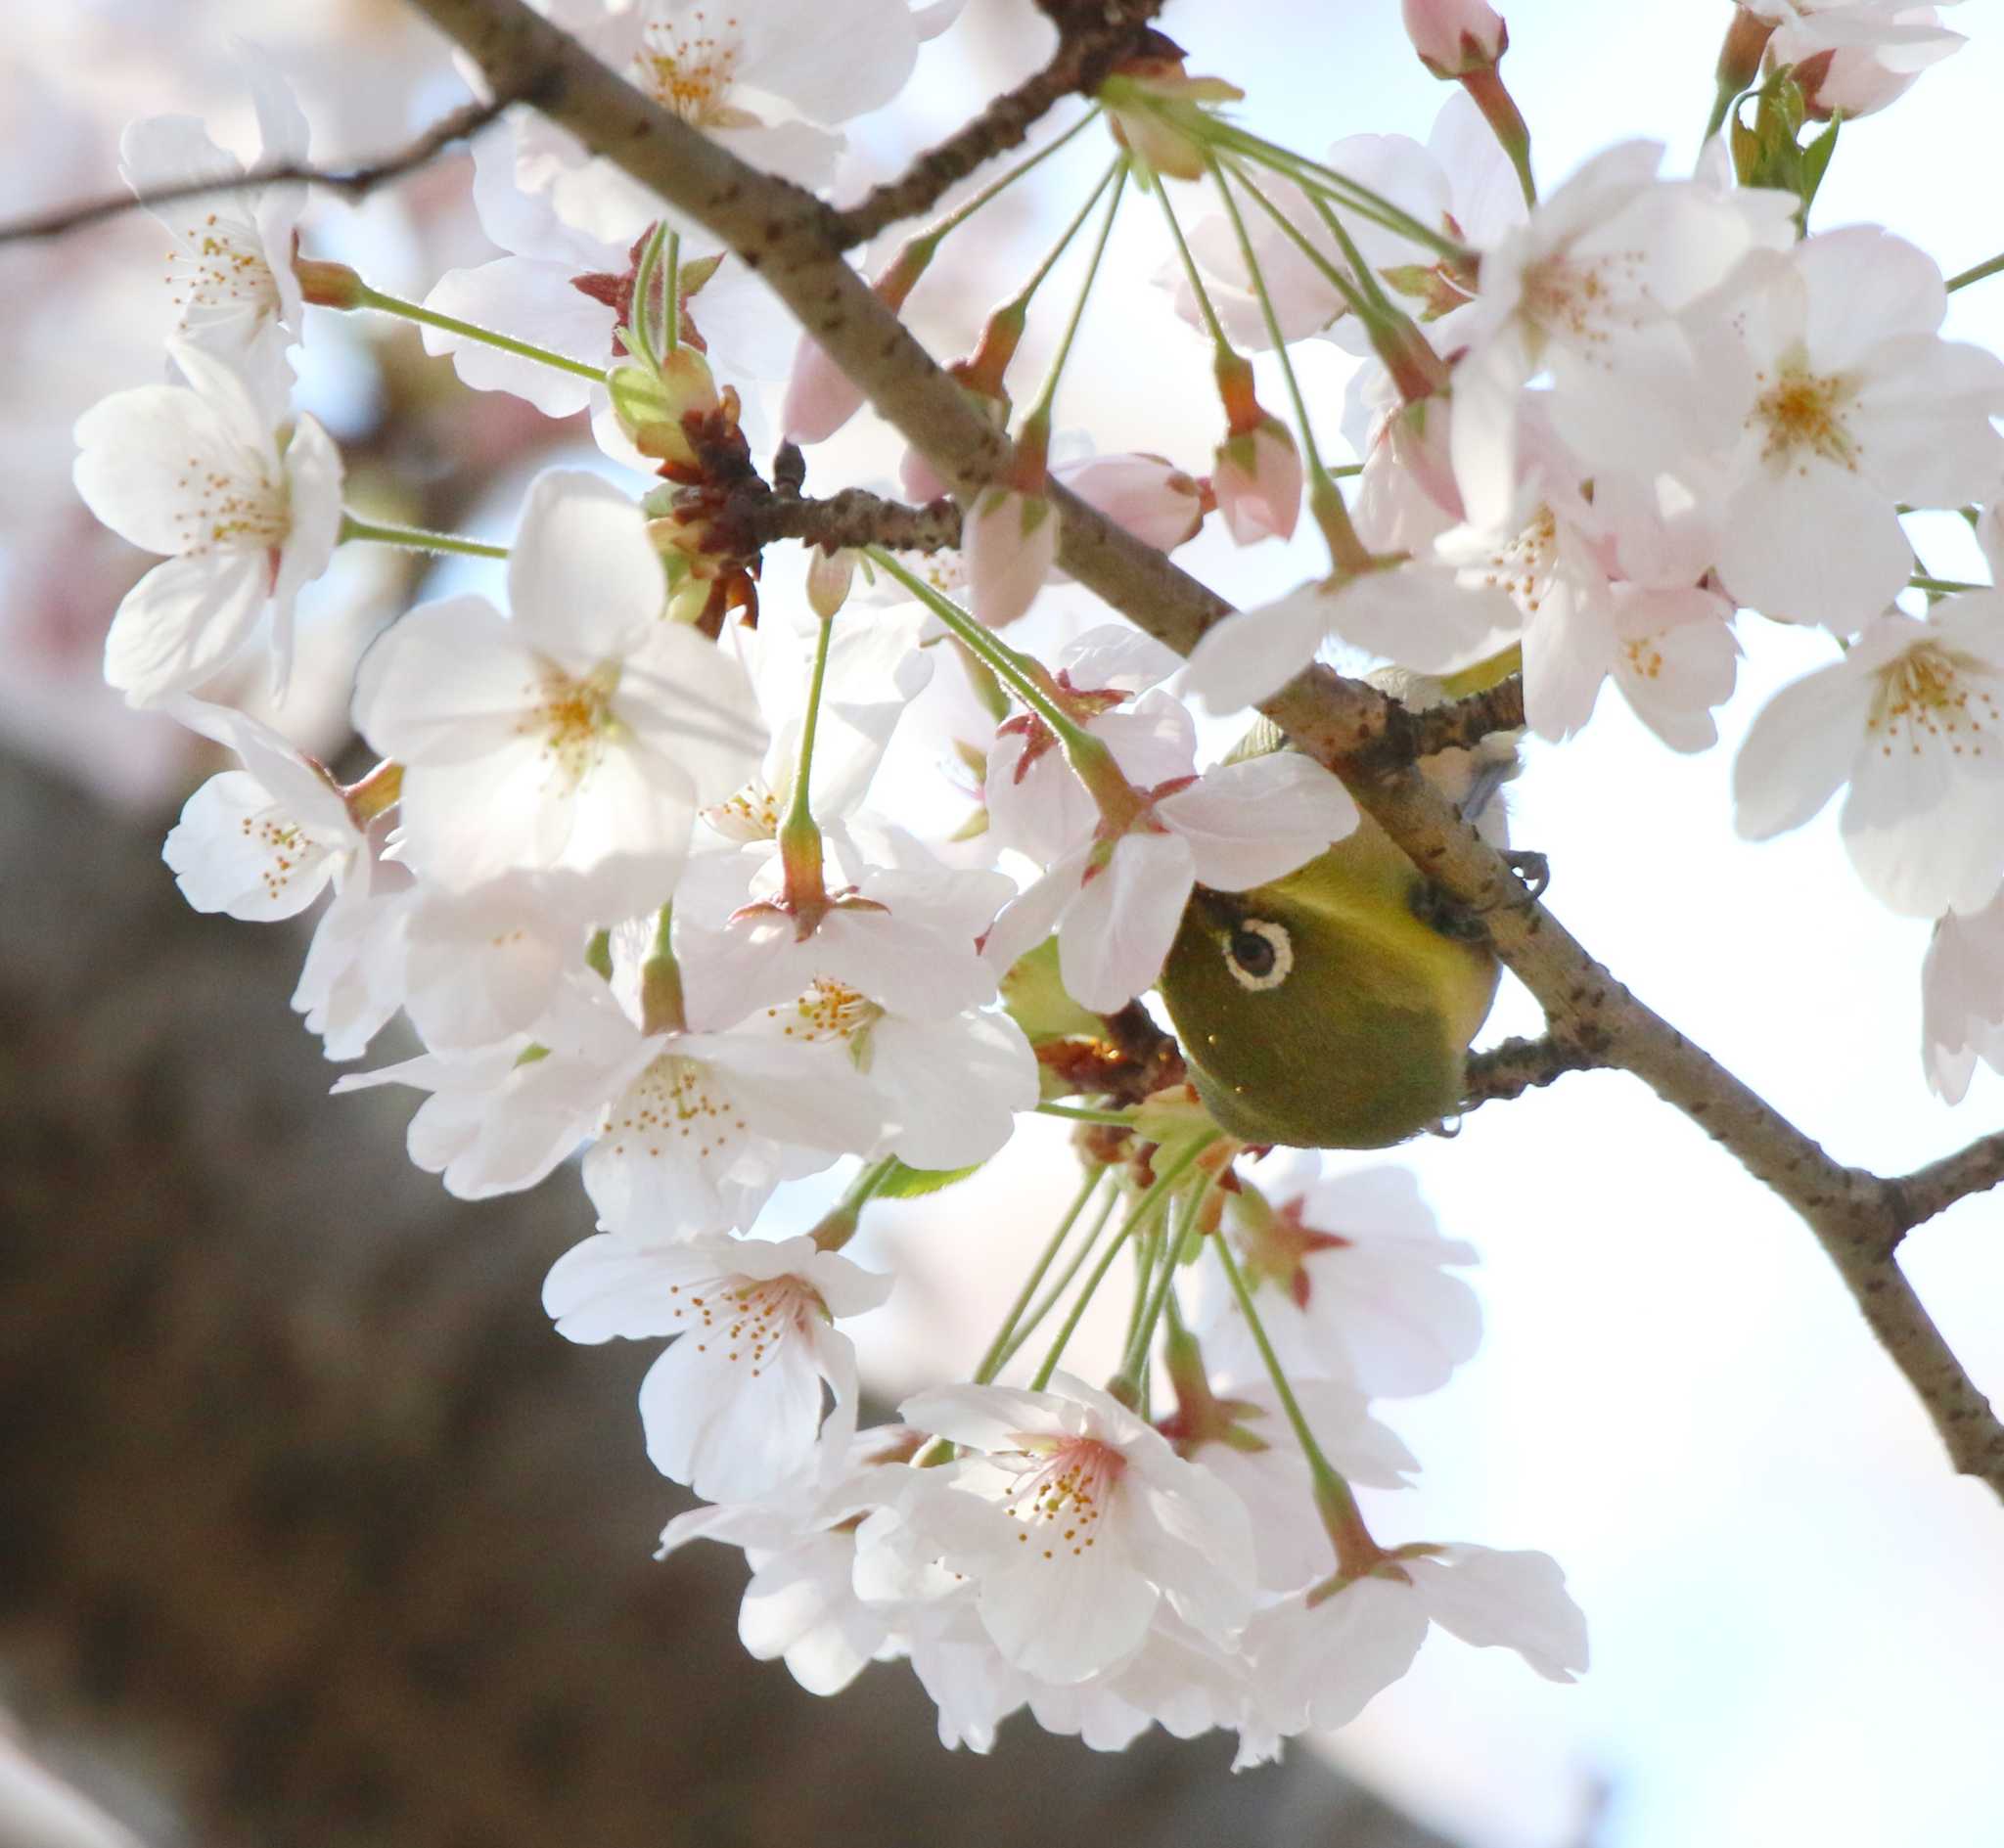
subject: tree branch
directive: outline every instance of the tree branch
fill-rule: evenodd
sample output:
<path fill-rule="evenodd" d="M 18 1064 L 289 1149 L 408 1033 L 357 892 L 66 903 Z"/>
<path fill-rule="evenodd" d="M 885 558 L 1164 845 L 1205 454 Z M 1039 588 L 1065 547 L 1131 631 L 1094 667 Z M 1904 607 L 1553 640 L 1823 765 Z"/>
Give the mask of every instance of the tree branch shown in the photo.
<path fill-rule="evenodd" d="M 1901 1186 L 1843 1166 L 1629 992 L 1526 891 L 1513 871 L 1416 771 L 1376 772 L 1368 754 L 1389 736 L 1411 738 L 1415 717 L 1374 690 L 1314 666 L 1262 705 L 1296 744 L 1331 767 L 1418 868 L 1450 895 L 1487 918 L 1498 953 L 1542 1005 L 1555 1039 L 1599 1049 L 1607 1063 L 1630 1070 L 1708 1132 L 1808 1222 L 1874 1331 L 1927 1407 L 1957 1467 L 2004 1494 L 2004 1431 L 1905 1284 L 1890 1253 L 1907 1225 Z M 753 170 L 647 100 L 519 0 L 411 0 L 414 5 L 472 55 L 498 93 L 536 92 L 537 106 L 598 153 L 706 225 L 766 280 L 879 410 L 964 495 L 999 478 L 1008 445 L 842 257 L 843 220 L 799 188 Z M 1231 608 L 1155 550 L 1127 535 L 1067 491 L 1054 488 L 1063 568 L 1146 630 L 1183 654 Z M 1966 1192 L 1998 1180 L 1979 1161 L 1952 1178 Z M 1945 1205 L 1939 1186 L 1925 1196 Z"/>
<path fill-rule="evenodd" d="M 755 489 L 747 484 L 735 491 L 719 519 L 731 543 L 747 551 L 775 541 L 792 539 L 831 549 L 876 545 L 896 551 L 933 552 L 956 548 L 961 540 L 961 511 L 954 502 L 944 498 L 917 507 L 886 499 L 860 488 L 848 488 L 827 498 L 804 497 L 782 488 Z"/>
<path fill-rule="evenodd" d="M 1494 1048 L 1470 1056 L 1467 1068 L 1467 1087 L 1461 1110 L 1464 1116 L 1486 1103 L 1515 1100 L 1527 1090 L 1548 1085 L 1567 1072 L 1598 1068 L 1608 1061 L 1599 1054 L 1581 1045 L 1547 1036 L 1539 1039 L 1512 1038 Z"/>
<path fill-rule="evenodd" d="M 1498 684 L 1471 696 L 1436 706 L 1422 708 L 1413 714 L 1415 736 L 1412 742 L 1415 760 L 1444 749 L 1471 746 L 1495 733 L 1520 730 L 1525 724 L 1524 683 L 1521 674 L 1513 674 Z"/>
<path fill-rule="evenodd" d="M 1936 1216 L 1964 1197 L 2004 1183 L 2004 1130 L 1978 1141 L 1952 1154 L 1886 1184 L 1894 1197 L 1894 1216 L 1900 1235 Z"/>
<path fill-rule="evenodd" d="M 496 118 L 506 108 L 530 96 L 528 89 L 500 92 L 492 103 L 473 102 L 456 109 L 401 150 L 366 164 L 345 168 L 319 167 L 294 160 L 260 166 L 229 179 L 206 178 L 104 196 L 92 201 L 58 207 L 39 215 L 0 226 L 0 246 L 56 237 L 142 208 L 153 209 L 186 200 L 256 189 L 275 184 L 305 183 L 322 185 L 355 199 L 429 162 L 451 143 L 468 138 Z"/>
<path fill-rule="evenodd" d="M 1110 0 L 1091 5 L 1046 0 L 1042 8 L 1058 27 L 1059 45 L 1049 62 L 1031 77 L 995 99 L 964 127 L 915 158 L 903 175 L 872 189 L 860 202 L 835 214 L 834 233 L 843 250 L 863 245 L 889 225 L 929 211 L 952 186 L 997 155 L 1022 144 L 1031 126 L 1068 94 L 1093 92 L 1115 64 L 1134 47 L 1163 0 Z"/>

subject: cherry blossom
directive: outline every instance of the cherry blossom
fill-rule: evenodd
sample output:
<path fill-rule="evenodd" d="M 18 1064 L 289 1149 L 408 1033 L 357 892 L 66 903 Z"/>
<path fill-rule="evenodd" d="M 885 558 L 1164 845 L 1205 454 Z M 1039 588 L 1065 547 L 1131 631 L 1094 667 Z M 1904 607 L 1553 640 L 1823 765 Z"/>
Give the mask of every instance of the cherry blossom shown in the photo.
<path fill-rule="evenodd" d="M 1054 696 L 1088 733 L 1108 745 L 1124 775 L 1138 787 L 1154 787 L 1189 771 L 1196 736 L 1187 708 L 1167 694 L 1150 692 L 1182 664 L 1170 651 L 1125 623 L 1096 626 L 1064 646 L 1055 655 Z M 1047 865 L 1061 858 L 1094 827 L 1098 814 L 1089 791 L 1070 770 L 1049 725 L 1035 713 L 1024 710 L 1002 721 L 985 755 L 985 799 L 991 830 L 997 841 Z"/>
<path fill-rule="evenodd" d="M 316 420 L 301 415 L 286 433 L 281 408 L 259 397 L 254 383 L 187 339 L 169 338 L 167 351 L 187 383 L 138 386 L 107 397 L 77 420 L 76 490 L 100 520 L 144 550 L 168 555 L 124 597 L 106 639 L 105 677 L 132 705 L 152 705 L 201 685 L 244 648 L 268 612 L 275 684 L 282 689 L 290 672 L 295 603 L 301 587 L 327 567 L 342 520 L 340 453 Z"/>
<path fill-rule="evenodd" d="M 235 188 L 148 208 L 173 239 L 166 267 L 182 335 L 243 372 L 261 398 L 283 402 L 292 383 L 285 350 L 300 338 L 302 306 L 292 249 L 305 198 L 303 185 L 285 183 L 252 189 Z M 199 118 L 172 114 L 132 122 L 121 137 L 119 172 L 136 193 L 210 178 L 227 183 L 243 178 L 245 165 L 216 146 Z M 261 143 L 254 166 L 305 162 L 308 124 L 286 84 L 262 58 L 251 59 L 250 74 Z"/>
<path fill-rule="evenodd" d="M 1894 911 L 1919 918 L 1983 910 L 2004 875 L 2004 595 L 1986 592 L 1946 599 L 1922 622 L 1894 610 L 1869 624 L 1842 659 L 1781 690 L 1754 719 L 1734 766 L 1735 821 L 1742 837 L 1762 840 L 1803 824 L 1848 783 L 1839 826 L 1853 867 L 1874 896 Z"/>
<path fill-rule="evenodd" d="M 1922 70 L 1952 55 L 1966 40 L 1940 24 L 1937 6 L 1905 4 L 1905 0 L 1765 0 L 1748 10 L 1776 27 L 1769 49 L 1772 63 L 1797 67 L 1810 105 L 1823 113 L 1866 114 L 1890 105 L 1910 87 Z"/>
<path fill-rule="evenodd" d="M 561 1333 L 575 1341 L 680 1336 L 651 1367 L 639 1391 L 649 1458 L 664 1475 L 689 1484 L 707 1500 L 755 1502 L 842 1459 L 855 1430 L 857 1386 L 853 1345 L 831 1324 L 878 1306 L 888 1296 L 892 1279 L 869 1273 L 805 1237 L 780 1240 L 706 1237 L 661 1244 L 601 1232 L 559 1258 L 544 1284 L 543 1301 Z M 833 1413 L 824 1433 L 823 1386 L 833 1397 Z"/>
<path fill-rule="evenodd" d="M 412 906 L 420 896 L 407 868 L 383 856 L 389 824 L 380 820 L 369 829 L 366 852 L 357 855 L 337 894 L 317 924 L 291 1003 L 308 1031 L 322 1038 L 325 1058 L 338 1061 L 358 1059 L 406 1001 L 405 933 Z"/>
<path fill-rule="evenodd" d="M 401 810 L 403 852 L 419 873 L 461 890 L 512 871 L 561 869 L 592 879 L 607 920 L 657 907 L 670 894 L 698 805 L 722 799 L 749 775 L 765 741 L 743 668 L 692 628 L 661 618 L 666 583 L 638 509 L 617 488 L 590 473 L 550 470 L 532 484 L 508 567 L 512 618 L 476 595 L 420 606 L 386 635 L 364 661 L 355 699 L 356 725 L 379 750 L 405 765 Z"/>
<path fill-rule="evenodd" d="M 977 1523 L 963 1516 L 941 1539 L 943 1563 L 976 1583 L 980 1622 L 1004 1659 L 1032 1677 L 1060 1685 L 1077 1683 L 1123 1663 L 1140 1648 L 1161 1604 L 1214 1643 L 1229 1643 L 1252 1615 L 1254 1571 L 1252 1529 L 1243 1506 L 1208 1471 L 1178 1459 L 1162 1437 L 1109 1396 L 1061 1372 L 1049 1392 L 979 1386 L 943 1387 L 920 1394 L 900 1408 L 905 1422 L 964 1446 L 945 1477 L 958 1495 L 985 1506 L 989 1517 Z"/>
<path fill-rule="evenodd" d="M 609 369 L 617 356 L 614 338 L 623 296 L 629 304 L 635 264 L 633 248 L 580 231 L 558 215 L 545 193 L 524 193 L 516 185 L 514 129 L 505 122 L 474 142 L 474 202 L 486 235 L 509 253 L 478 266 L 445 271 L 425 300 L 427 309 L 515 337 L 571 359 Z M 688 298 L 688 311 L 701 316 L 704 339 L 719 365 L 737 379 L 777 379 L 784 367 L 788 324 L 769 289 L 742 265 L 693 241 L 684 245 L 680 260 L 684 276 L 704 273 L 700 294 Z M 476 389 L 508 391 L 552 417 L 571 416 L 593 402 L 592 381 L 429 324 L 422 331 L 428 352 L 450 355 L 461 381 Z"/>
<path fill-rule="evenodd" d="M 1922 251 L 1873 227 L 1853 227 L 1809 239 L 1789 255 L 1749 267 L 1749 291 L 1738 298 L 1731 319 L 1754 372 L 1750 400 L 1718 501 L 1723 511 L 1716 564 L 1731 594 L 1771 616 L 1821 622 L 1848 634 L 1885 608 L 1914 567 L 1894 503 L 1946 506 L 1991 497 L 2004 477 L 2004 442 L 1989 419 L 2004 412 L 2004 362 L 1978 348 L 1936 337 L 1947 304 L 1938 269 Z"/>
<path fill-rule="evenodd" d="M 1231 712 L 1269 698 L 1311 662 L 1326 640 L 1337 637 L 1424 672 L 1437 672 L 1469 663 L 1496 651 L 1521 625 L 1517 610 L 1499 589 L 1467 582 L 1446 561 L 1414 562 L 1307 583 L 1269 604 L 1231 614 L 1206 631 L 1191 656 L 1184 687 L 1213 712 Z"/>
<path fill-rule="evenodd" d="M 366 857 L 362 832 L 351 818 L 343 795 L 325 771 L 271 729 L 232 709 L 183 699 L 170 708 L 175 716 L 234 750 L 244 767 L 209 778 L 189 799 L 161 853 L 193 908 L 260 923 L 292 916 L 309 907 L 330 882 L 339 886 L 358 855 Z"/>
<path fill-rule="evenodd" d="M 1320 765 L 1298 753 L 1280 751 L 1196 773 L 1191 769 L 1143 794 L 1133 819 L 1116 834 L 1104 828 L 1071 851 L 1002 912 L 987 939 L 986 953 L 1000 969 L 1057 930 L 1064 986 L 1085 1008 L 1111 1013 L 1154 983 L 1171 945 L 1194 883 L 1237 891 L 1280 878 L 1356 828 L 1359 813 L 1344 788 Z"/>
<path fill-rule="evenodd" d="M 1589 468 L 1662 470 L 1727 439 L 1735 412 L 1730 383 L 1678 314 L 1724 282 L 1750 251 L 1782 248 L 1791 238 L 1792 198 L 1778 193 L 1737 192 L 1726 197 L 1700 183 L 1659 181 L 1660 144 L 1624 142 L 1597 156 L 1538 205 L 1524 228 L 1506 233 L 1481 253 L 1480 293 L 1456 327 L 1467 349 L 1454 371 L 1453 466 L 1471 524 L 1488 528 L 1506 523 L 1516 492 L 1519 395 L 1536 373 L 1552 375 L 1549 415 L 1561 437 Z"/>
<path fill-rule="evenodd" d="M 1238 1495 L 1252 1516 L 1261 1588 L 1277 1594 L 1290 1593 L 1326 1570 L 1329 1544 L 1314 1504 L 1312 1480 L 1306 1459 L 1288 1422 L 1271 1382 L 1263 1376 L 1242 1386 L 1227 1379 L 1204 1383 L 1201 1393 L 1188 1393 L 1178 1377 L 1178 1411 L 1157 1424 L 1182 1457 L 1205 1465 Z M 1292 1388 L 1328 1462 L 1351 1484 L 1384 1488 L 1402 1487 L 1419 1463 L 1393 1431 L 1369 1417 L 1365 1397 L 1347 1383 L 1297 1377 Z"/>
<path fill-rule="evenodd" d="M 1252 1706 L 1258 1724 L 1284 1734 L 1343 1726 L 1409 1667 L 1433 1623 L 1476 1646 L 1508 1646 L 1545 1679 L 1570 1683 L 1588 1666 L 1585 1619 L 1565 1589 L 1563 1572 L 1547 1555 L 1457 1545 L 1400 1552 L 1394 1562 L 1327 1594 L 1321 1586 L 1262 1610 L 1248 1629 L 1245 1645 L 1252 1661 Z"/>
<path fill-rule="evenodd" d="M 850 1441 L 849 1467 L 829 1486 L 767 1500 L 702 1508 L 677 1515 L 664 1528 L 656 1557 L 664 1558 L 692 1541 L 708 1540 L 742 1548 L 752 1574 L 740 1608 L 739 1637 L 754 1660 L 782 1659 L 797 1684 L 811 1693 L 830 1696 L 847 1687 L 868 1663 L 900 1651 L 895 1607 L 866 1602 L 854 1589 L 860 1528 L 874 1510 L 896 1503 L 922 1478 L 900 1466 L 920 1440 L 895 1425 L 863 1431 Z"/>
<path fill-rule="evenodd" d="M 615 12 L 595 0 L 566 0 L 552 15 L 645 94 L 752 164 L 814 189 L 828 184 L 843 142 L 831 126 L 888 104 L 911 74 L 920 39 L 949 24 L 959 8 L 931 6 L 914 13 L 905 0 L 762 0 L 758 6 L 726 6 L 719 0 L 651 0 Z M 524 190 L 549 193 L 554 209 L 571 225 L 615 245 L 625 245 L 661 211 L 657 197 L 600 158 L 587 158 L 572 138 L 537 119 L 524 129 L 519 170 Z"/>
<path fill-rule="evenodd" d="M 1965 915 L 1952 912 L 1937 920 L 1923 964 L 1923 1059 L 1930 1088 L 1950 1104 L 1962 1102 L 1978 1059 L 2004 1073 L 2004 887 L 1983 909 Z"/>
<path fill-rule="evenodd" d="M 1270 1203 L 1250 1194 L 1232 1196 L 1231 1236 L 1262 1324 L 1292 1376 L 1345 1381 L 1370 1397 L 1408 1397 L 1436 1390 L 1480 1346 L 1482 1317 L 1475 1292 L 1447 1268 L 1476 1262 L 1473 1247 L 1440 1235 L 1409 1170 L 1385 1165 L 1317 1179 L 1317 1157 L 1303 1154 L 1276 1162 Z M 1194 1323 L 1215 1367 L 1228 1376 L 1257 1377 L 1261 1365 L 1237 1302 L 1208 1258 L 1203 1265 L 1206 1288 Z"/>

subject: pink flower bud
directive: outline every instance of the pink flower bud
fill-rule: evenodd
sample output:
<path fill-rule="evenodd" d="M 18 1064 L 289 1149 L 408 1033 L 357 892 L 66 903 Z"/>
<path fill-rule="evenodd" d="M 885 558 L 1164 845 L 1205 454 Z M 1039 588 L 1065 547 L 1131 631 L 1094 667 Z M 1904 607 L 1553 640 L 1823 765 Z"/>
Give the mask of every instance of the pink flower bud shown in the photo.
<path fill-rule="evenodd" d="M 920 450 L 908 446 L 900 463 L 899 479 L 906 496 L 914 503 L 923 505 L 950 493 L 949 487 Z"/>
<path fill-rule="evenodd" d="M 803 444 L 825 440 L 843 427 L 865 401 L 865 395 L 841 371 L 812 338 L 802 333 L 783 406 L 782 421 L 787 438 Z M 873 291 L 886 305 L 899 310 L 930 263 L 934 246 L 917 239 L 905 246 L 873 286 Z"/>
<path fill-rule="evenodd" d="M 1286 428 L 1270 416 L 1251 430 L 1227 437 L 1216 449 L 1211 479 L 1219 510 L 1236 544 L 1249 545 L 1268 537 L 1289 538 L 1298 522 L 1304 473 L 1298 450 Z"/>
<path fill-rule="evenodd" d="M 1450 80 L 1471 71 L 1492 68 L 1508 47 L 1507 26 L 1485 0 L 1402 0 L 1403 23 L 1421 62 L 1437 77 Z"/>
<path fill-rule="evenodd" d="M 1116 454 L 1088 458 L 1053 468 L 1053 475 L 1092 507 L 1141 541 L 1166 553 L 1191 538 L 1200 530 L 1205 511 L 1203 492 L 1197 480 L 1162 458 L 1145 454 Z"/>
<path fill-rule="evenodd" d="M 974 613 L 990 628 L 1002 628 L 1026 612 L 1056 564 L 1059 523 L 1048 498 L 991 486 L 979 496 L 968 517 L 962 542 Z"/>
<path fill-rule="evenodd" d="M 865 402 L 865 394 L 849 381 L 818 343 L 802 333 L 789 380 L 782 412 L 782 424 L 788 439 L 804 444 L 823 441 L 839 430 Z"/>
<path fill-rule="evenodd" d="M 846 547 L 830 553 L 815 546 L 810 552 L 806 583 L 807 602 L 817 616 L 826 621 L 839 611 L 848 596 L 853 578 L 856 554 Z"/>

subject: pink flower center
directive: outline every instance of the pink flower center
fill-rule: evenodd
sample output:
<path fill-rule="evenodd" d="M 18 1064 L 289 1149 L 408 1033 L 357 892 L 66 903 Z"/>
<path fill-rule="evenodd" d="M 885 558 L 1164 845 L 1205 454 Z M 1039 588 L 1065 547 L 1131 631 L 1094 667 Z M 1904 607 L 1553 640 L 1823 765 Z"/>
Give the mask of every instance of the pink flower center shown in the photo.
<path fill-rule="evenodd" d="M 1108 1511 L 1114 1491 L 1127 1465 L 1120 1451 L 1093 1437 L 1056 1439 L 1025 1437 L 1022 1440 L 1028 1454 L 1044 1453 L 1042 1462 L 1024 1471 L 1002 1507 L 1022 1524 L 1019 1540 L 1025 1548 L 1039 1548 L 1043 1558 L 1054 1561 L 1061 1553 L 1079 1557 L 1095 1544 L 1098 1528 Z"/>
<path fill-rule="evenodd" d="M 657 102 L 693 125 L 713 128 L 757 126 L 757 117 L 728 103 L 742 48 L 737 16 L 726 16 L 715 32 L 705 29 L 706 15 L 700 11 L 691 14 L 686 30 L 671 22 L 656 20 L 647 24 L 637 62 L 641 85 Z"/>
<path fill-rule="evenodd" d="M 1980 756 L 2003 727 L 1997 695 L 1988 684 L 1997 677 L 1980 661 L 1931 641 L 1919 644 L 1877 672 L 1878 683 L 1866 728 L 1868 736 L 1877 737 L 1883 756 L 1891 756 L 1897 736 L 1903 734 L 1912 754 L 1944 746 L 1953 755 Z"/>
<path fill-rule="evenodd" d="M 1854 471 L 1858 447 L 1842 417 L 1844 406 L 1854 394 L 1853 383 L 1840 375 L 1817 375 L 1799 364 L 1785 364 L 1757 400 L 1754 415 L 1765 428 L 1763 460 L 1785 464 L 1805 452 Z"/>
<path fill-rule="evenodd" d="M 754 1377 L 791 1334 L 806 1332 L 810 1315 L 827 1320 L 827 1309 L 818 1291 L 794 1275 L 765 1280 L 720 1279 L 686 1296 L 676 1313 L 690 1324 L 689 1336 L 699 1352 L 719 1357 L 729 1364 L 748 1366 Z"/>

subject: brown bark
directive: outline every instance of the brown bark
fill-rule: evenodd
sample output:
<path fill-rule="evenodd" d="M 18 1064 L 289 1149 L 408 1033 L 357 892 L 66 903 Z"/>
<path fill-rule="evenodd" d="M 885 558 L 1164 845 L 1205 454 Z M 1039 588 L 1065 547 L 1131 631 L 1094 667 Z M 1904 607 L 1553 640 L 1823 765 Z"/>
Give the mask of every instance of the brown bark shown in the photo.
<path fill-rule="evenodd" d="M 1299 1752 L 1283 1769 L 1230 1778 L 1221 1742 L 1151 1742 L 1110 1758 L 1013 1722 L 992 1759 L 943 1753 L 908 1670 L 880 1666 L 843 1698 L 816 1701 L 737 1645 L 738 1555 L 703 1547 L 657 1565 L 650 1547 L 678 1499 L 646 1465 L 632 1398 L 647 1348 L 578 1349 L 554 1336 L 537 1299 L 546 1265 L 587 1229 L 588 1207 L 568 1174 L 530 1195 L 472 1206 L 452 1201 L 402 1156 L 408 1095 L 324 1096 L 331 1073 L 285 1005 L 301 947 L 297 933 L 190 915 L 158 858 L 159 833 L 108 821 L 69 790 L 0 761 L 0 1653 L 8 1694 L 34 1733 L 125 1771 L 107 1796 L 164 1843 L 565 1848 L 785 1842 L 1323 1843 L 1390 1848 L 1431 1839 Z M 135 1775 L 162 1793 L 173 1825 L 134 1808 Z"/>

